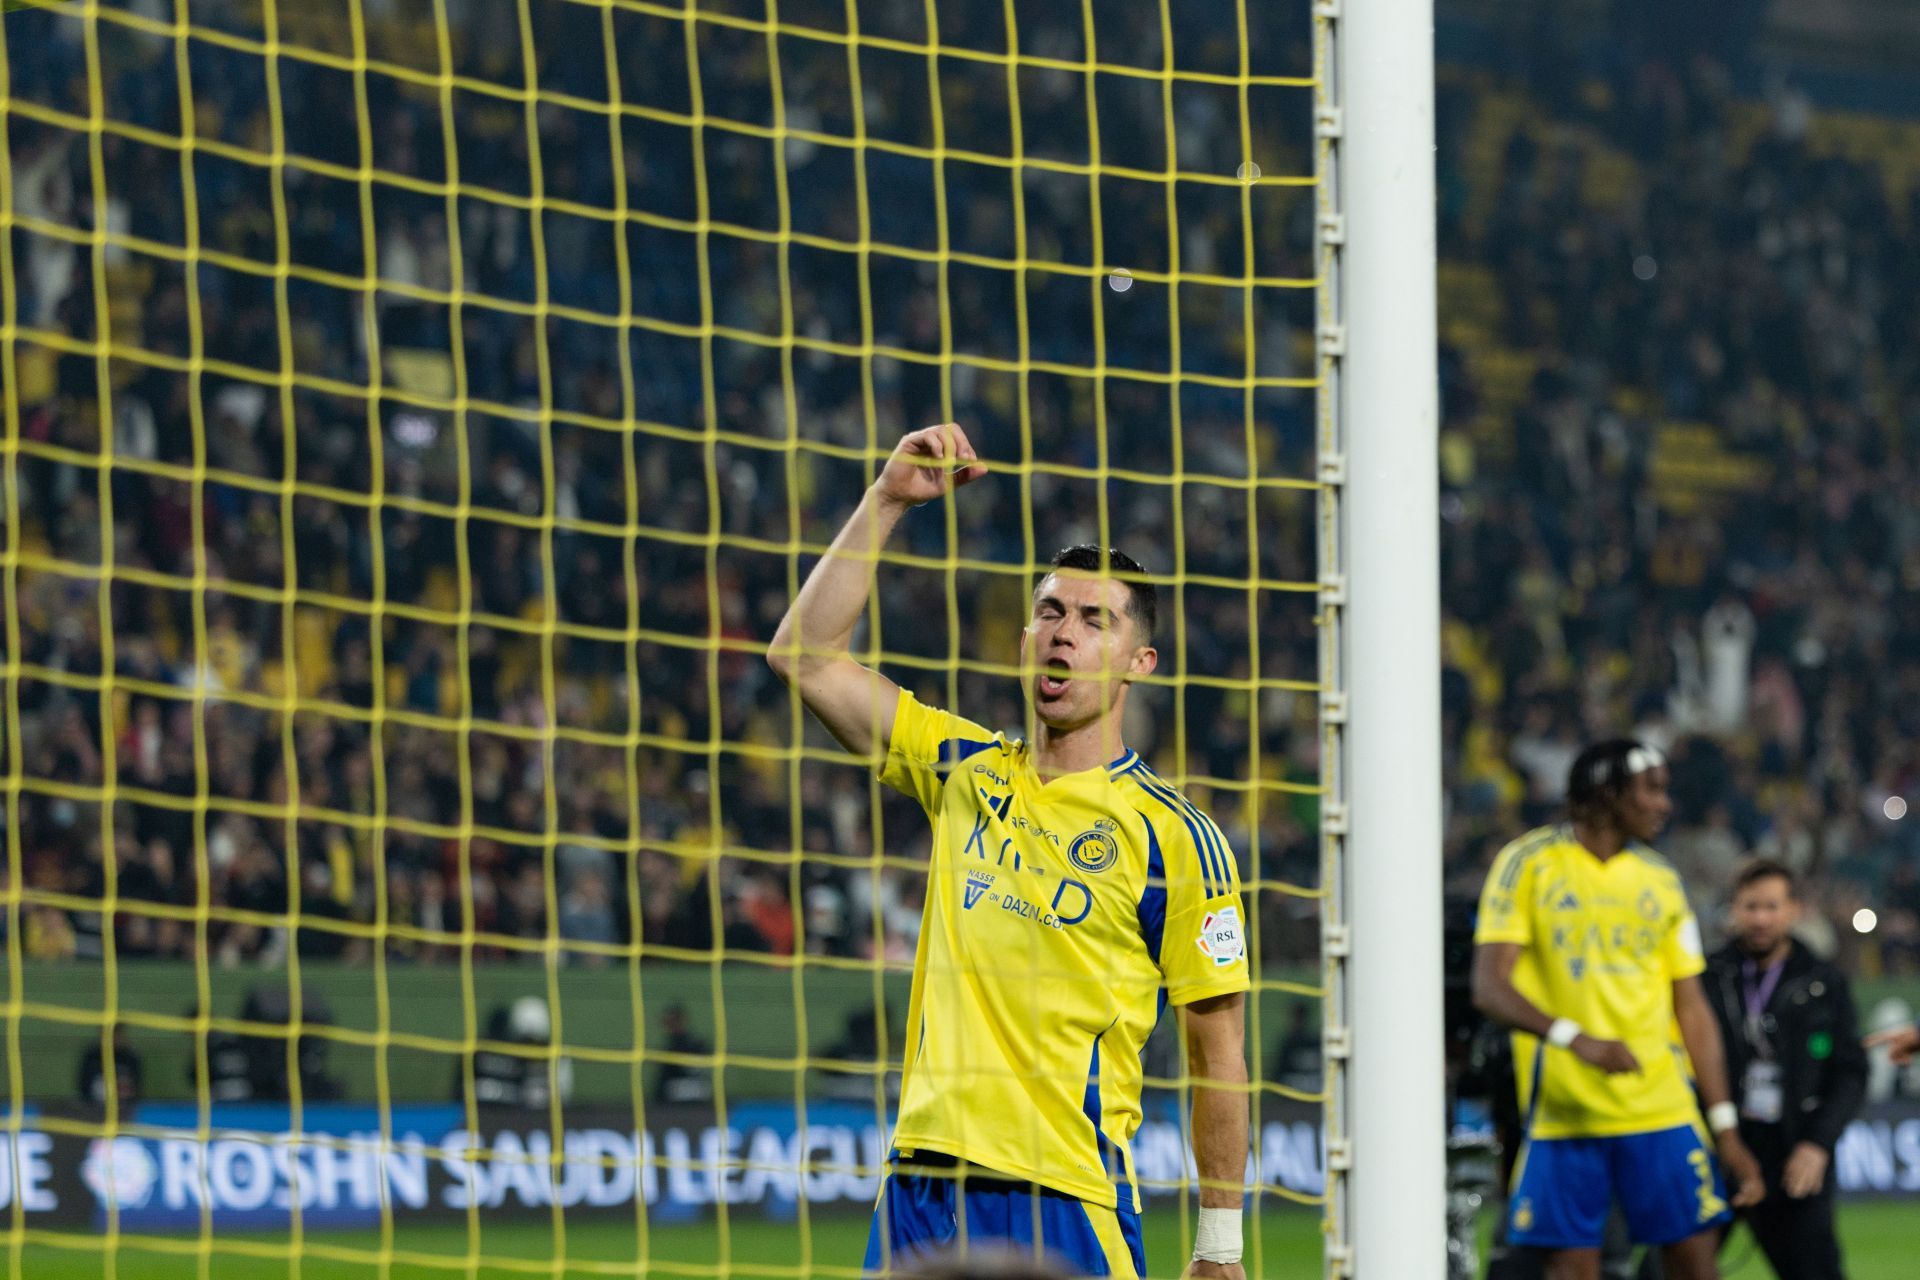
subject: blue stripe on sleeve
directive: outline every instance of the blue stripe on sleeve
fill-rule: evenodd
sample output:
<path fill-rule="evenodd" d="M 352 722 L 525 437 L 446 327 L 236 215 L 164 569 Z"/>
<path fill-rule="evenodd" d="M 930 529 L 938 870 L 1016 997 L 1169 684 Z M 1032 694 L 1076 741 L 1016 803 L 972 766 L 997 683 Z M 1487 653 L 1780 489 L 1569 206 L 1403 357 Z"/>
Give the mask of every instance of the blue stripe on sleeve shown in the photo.
<path fill-rule="evenodd" d="M 1232 858 L 1225 838 L 1211 818 L 1204 814 L 1188 799 L 1176 791 L 1155 773 L 1156 780 L 1169 790 L 1207 836 L 1215 861 L 1216 878 L 1220 886 L 1219 892 L 1223 894 L 1229 893 L 1233 887 Z M 1152 772 L 1150 765 L 1147 771 Z"/>
<path fill-rule="evenodd" d="M 1143 789 L 1180 815 L 1193 836 L 1196 852 L 1202 864 L 1203 884 L 1208 898 L 1229 893 L 1232 882 L 1227 870 L 1223 839 L 1204 815 L 1148 767 L 1143 764 L 1137 767 L 1144 772 L 1129 771 Z"/>
<path fill-rule="evenodd" d="M 1236 869 L 1230 848 L 1223 834 L 1211 818 L 1201 813 L 1200 821 L 1215 842 L 1218 853 L 1220 868 L 1221 892 L 1226 893 L 1232 892 L 1234 886 Z"/>
<path fill-rule="evenodd" d="M 982 741 L 953 738 L 942 742 L 937 750 L 935 767 L 949 769 L 963 763 L 970 757 L 995 745 L 992 740 Z"/>
<path fill-rule="evenodd" d="M 1155 787 L 1141 771 L 1145 766 L 1136 765 L 1123 775 L 1133 778 L 1146 794 L 1159 801 L 1178 816 L 1188 828 L 1201 869 L 1205 896 L 1209 898 L 1216 896 L 1205 838 L 1192 819 L 1175 799 Z"/>

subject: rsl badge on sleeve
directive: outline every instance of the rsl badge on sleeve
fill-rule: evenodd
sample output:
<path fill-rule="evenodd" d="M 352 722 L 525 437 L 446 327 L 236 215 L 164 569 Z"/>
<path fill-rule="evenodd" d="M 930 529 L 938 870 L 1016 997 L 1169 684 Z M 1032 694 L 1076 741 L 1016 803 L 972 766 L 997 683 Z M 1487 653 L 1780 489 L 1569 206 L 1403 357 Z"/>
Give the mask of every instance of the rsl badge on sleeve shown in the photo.
<path fill-rule="evenodd" d="M 1217 966 L 1225 966 L 1243 959 L 1245 955 L 1245 937 L 1237 906 L 1225 905 L 1207 912 L 1202 920 L 1197 943 L 1198 947 Z"/>

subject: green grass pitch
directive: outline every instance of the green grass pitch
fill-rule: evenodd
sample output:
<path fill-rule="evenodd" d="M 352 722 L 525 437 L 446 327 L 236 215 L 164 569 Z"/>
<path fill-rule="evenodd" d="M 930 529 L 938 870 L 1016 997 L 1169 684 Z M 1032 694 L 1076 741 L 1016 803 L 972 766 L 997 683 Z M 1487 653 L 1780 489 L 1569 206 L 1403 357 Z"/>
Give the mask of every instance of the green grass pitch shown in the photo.
<path fill-rule="evenodd" d="M 487 1261 L 470 1267 L 467 1229 L 462 1225 L 407 1225 L 395 1231 L 395 1254 L 383 1265 L 379 1258 L 341 1259 L 334 1250 L 378 1253 L 378 1237 L 370 1233 L 315 1233 L 297 1264 L 284 1258 L 285 1239 L 250 1237 L 219 1241 L 205 1271 L 191 1239 L 174 1239 L 164 1252 L 124 1239 L 109 1264 L 100 1237 L 75 1237 L 69 1248 L 40 1242 L 5 1251 L 7 1276 L 35 1280 L 74 1280 L 116 1277 L 149 1280 L 233 1280 L 286 1276 L 307 1280 L 440 1280 L 457 1277 L 497 1280 L 535 1275 L 581 1280 L 589 1276 L 636 1275 L 803 1279 L 851 1276 L 859 1263 L 867 1231 L 864 1220 L 839 1216 L 814 1221 L 804 1236 L 798 1227 L 744 1216 L 730 1224 L 730 1251 L 722 1268 L 721 1235 L 713 1223 L 655 1228 L 649 1234 L 646 1268 L 640 1265 L 634 1228 L 602 1222 L 567 1224 L 566 1257 L 588 1266 L 555 1268 L 550 1230 L 524 1223 L 485 1225 L 478 1244 Z M 1843 1206 L 1840 1221 L 1851 1280 L 1911 1280 L 1916 1238 L 1912 1203 L 1884 1202 Z M 1319 1218 L 1306 1210 L 1265 1212 L 1247 1258 L 1249 1278 L 1303 1280 L 1319 1274 Z M 1181 1234 L 1177 1211 L 1162 1209 L 1147 1214 L 1149 1276 L 1170 1279 L 1179 1275 Z M 1763 1280 L 1770 1272 L 1742 1232 L 1725 1254 L 1727 1280 Z"/>

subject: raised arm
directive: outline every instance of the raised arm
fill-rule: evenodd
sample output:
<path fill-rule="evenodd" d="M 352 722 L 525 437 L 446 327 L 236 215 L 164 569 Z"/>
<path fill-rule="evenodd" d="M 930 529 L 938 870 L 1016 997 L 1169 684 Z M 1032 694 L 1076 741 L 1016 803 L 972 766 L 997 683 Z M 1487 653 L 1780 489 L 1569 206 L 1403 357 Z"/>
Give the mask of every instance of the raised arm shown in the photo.
<path fill-rule="evenodd" d="M 906 511 L 987 473 L 962 428 L 953 423 L 917 430 L 904 436 L 820 562 L 814 567 L 781 622 L 768 653 L 768 663 L 787 685 L 797 689 L 805 706 L 849 751 L 865 756 L 884 754 L 890 741 L 898 689 L 893 682 L 851 658 L 851 640 L 872 587 L 879 552 Z"/>
<path fill-rule="evenodd" d="M 1189 1074 L 1193 1082 L 1191 1140 L 1200 1181 L 1201 1230 L 1189 1277 L 1217 1277 L 1238 1280 L 1245 1274 L 1238 1260 L 1241 1245 L 1240 1218 L 1248 1154 L 1250 1113 L 1245 1048 L 1245 994 L 1236 993 L 1197 1000 L 1183 1008 Z M 1232 1257 L 1234 1262 L 1205 1261 L 1202 1257 Z M 1225 1248 L 1219 1243 L 1222 1236 L 1228 1236 Z"/>

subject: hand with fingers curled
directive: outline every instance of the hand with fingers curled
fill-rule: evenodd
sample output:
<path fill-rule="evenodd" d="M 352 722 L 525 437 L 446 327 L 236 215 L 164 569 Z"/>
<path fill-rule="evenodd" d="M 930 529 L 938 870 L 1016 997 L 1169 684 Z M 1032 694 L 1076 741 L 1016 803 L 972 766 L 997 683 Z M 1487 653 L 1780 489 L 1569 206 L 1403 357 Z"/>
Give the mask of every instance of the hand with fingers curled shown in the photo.
<path fill-rule="evenodd" d="M 884 500 L 904 509 L 921 505 L 983 477 L 989 468 L 980 459 L 964 428 L 954 422 L 919 429 L 904 436 L 896 446 L 875 483 L 875 492 Z"/>

